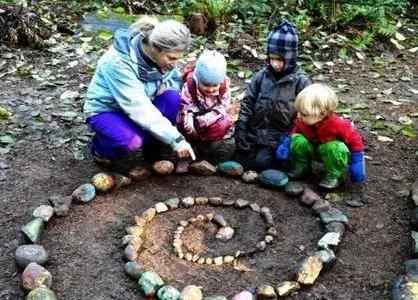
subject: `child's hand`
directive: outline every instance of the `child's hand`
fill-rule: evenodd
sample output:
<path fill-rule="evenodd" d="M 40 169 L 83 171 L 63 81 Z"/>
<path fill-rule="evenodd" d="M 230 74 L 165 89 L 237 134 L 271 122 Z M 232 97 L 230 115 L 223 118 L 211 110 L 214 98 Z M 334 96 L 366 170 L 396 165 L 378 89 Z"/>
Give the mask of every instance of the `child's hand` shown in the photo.
<path fill-rule="evenodd" d="M 351 163 L 349 167 L 349 170 L 351 177 L 352 182 L 362 183 L 365 179 L 365 166 L 364 155 L 363 151 L 358 151 L 360 152 L 355 152 L 351 153 Z"/>
<path fill-rule="evenodd" d="M 195 154 L 191 146 L 186 140 L 182 140 L 178 145 L 175 150 L 178 157 L 180 158 L 191 157 L 194 161 L 196 158 Z"/>
<path fill-rule="evenodd" d="M 197 132 L 194 126 L 194 119 L 193 114 L 190 114 L 190 113 L 185 116 L 184 124 L 184 128 L 187 135 L 191 137 L 197 137 Z"/>
<path fill-rule="evenodd" d="M 282 142 L 278 147 L 276 151 L 276 158 L 279 160 L 283 160 L 285 161 L 289 159 L 290 157 L 290 150 L 291 138 L 287 136 L 287 137 L 284 138 Z"/>

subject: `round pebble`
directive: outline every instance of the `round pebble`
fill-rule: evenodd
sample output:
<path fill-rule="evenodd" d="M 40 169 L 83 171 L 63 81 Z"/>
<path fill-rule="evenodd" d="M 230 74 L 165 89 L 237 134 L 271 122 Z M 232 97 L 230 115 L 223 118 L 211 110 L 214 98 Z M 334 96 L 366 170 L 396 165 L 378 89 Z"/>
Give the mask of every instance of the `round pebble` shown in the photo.
<path fill-rule="evenodd" d="M 224 161 L 226 162 L 222 162 L 217 165 L 217 171 L 222 174 L 233 177 L 241 176 L 244 170 L 243 166 L 237 162 L 233 161 Z"/>
<path fill-rule="evenodd" d="M 52 206 L 48 205 L 42 205 L 40 206 L 34 210 L 33 215 L 34 218 L 41 218 L 45 221 L 43 222 L 48 222 L 53 215 L 54 213 L 54 209 Z"/>
<path fill-rule="evenodd" d="M 55 300 L 57 299 L 53 291 L 46 287 L 40 287 L 33 290 L 27 295 L 26 300 Z"/>
<path fill-rule="evenodd" d="M 23 245 L 18 247 L 15 253 L 15 255 L 16 261 L 19 267 L 24 268 L 31 263 L 34 262 L 40 265 L 42 265 L 47 262 L 48 258 L 48 254 L 42 245 Z"/>
<path fill-rule="evenodd" d="M 142 269 L 139 263 L 135 261 L 130 261 L 126 263 L 124 267 L 125 272 L 132 278 L 136 280 L 138 279 Z"/>
<path fill-rule="evenodd" d="M 289 197 L 293 197 L 295 198 L 301 196 L 305 188 L 306 184 L 305 184 L 302 182 L 295 181 L 291 181 L 287 183 L 285 187 L 285 192 Z"/>
<path fill-rule="evenodd" d="M 164 285 L 163 281 L 157 273 L 150 271 L 146 271 L 141 274 L 139 279 L 138 281 L 138 285 L 141 292 L 146 296 L 154 296 L 157 292 L 158 289 Z"/>
<path fill-rule="evenodd" d="M 102 193 L 106 193 L 111 191 L 115 186 L 115 182 L 113 178 L 110 174 L 104 173 L 99 173 L 95 175 L 94 175 L 92 179 L 92 183 L 96 190 Z"/>
<path fill-rule="evenodd" d="M 166 160 L 162 160 L 162 161 L 155 162 L 153 166 L 153 170 L 158 174 L 163 175 L 167 175 L 172 173 L 174 169 L 174 164 L 170 161 Z"/>
<path fill-rule="evenodd" d="M 219 229 L 216 235 L 216 239 L 223 241 L 227 241 L 231 239 L 233 239 L 232 238 L 234 234 L 234 229 L 228 226 L 229 227 L 223 227 Z"/>
<path fill-rule="evenodd" d="M 188 285 L 190 286 L 186 286 L 182 291 L 180 297 L 181 300 L 201 300 L 203 297 L 202 293 L 200 288 L 194 285 Z"/>
<path fill-rule="evenodd" d="M 287 175 L 283 172 L 277 170 L 269 169 L 271 170 L 266 170 L 260 173 L 259 177 L 259 181 L 264 185 L 270 187 L 279 188 L 283 187 L 288 183 L 288 179 Z"/>
<path fill-rule="evenodd" d="M 251 171 L 246 171 L 242 174 L 242 178 L 244 182 L 249 183 L 253 183 L 257 181 L 258 181 L 259 175 L 257 172 L 253 171 L 249 170 Z"/>
<path fill-rule="evenodd" d="M 74 191 L 71 196 L 72 196 L 73 199 L 77 201 L 86 203 L 89 202 L 95 198 L 96 194 L 96 189 L 94 185 L 89 183 L 82 185 L 75 190 Z"/>
<path fill-rule="evenodd" d="M 179 291 L 175 288 L 171 286 L 167 285 L 168 286 L 164 286 L 158 290 L 157 295 L 158 299 L 161 300 L 176 300 L 180 299 L 180 291 Z"/>
<path fill-rule="evenodd" d="M 134 181 L 138 182 L 143 181 L 151 175 L 151 172 L 146 168 L 142 166 L 137 166 L 130 171 L 129 175 Z"/>
<path fill-rule="evenodd" d="M 34 262 L 32 262 L 25 268 L 22 274 L 22 285 L 24 289 L 29 290 L 29 291 L 39 287 L 50 287 L 52 283 L 52 277 L 49 271 L 40 265 Z"/>

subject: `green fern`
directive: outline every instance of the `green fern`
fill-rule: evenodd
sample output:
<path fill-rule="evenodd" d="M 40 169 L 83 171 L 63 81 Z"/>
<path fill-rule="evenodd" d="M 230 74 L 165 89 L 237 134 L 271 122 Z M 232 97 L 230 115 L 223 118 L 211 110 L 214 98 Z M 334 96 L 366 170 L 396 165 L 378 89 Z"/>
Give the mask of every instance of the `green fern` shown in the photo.
<path fill-rule="evenodd" d="M 375 34 L 374 32 L 369 30 L 366 30 L 362 32 L 360 36 L 352 40 L 350 43 L 352 47 L 358 50 L 362 50 L 365 49 L 373 43 L 375 38 Z"/>

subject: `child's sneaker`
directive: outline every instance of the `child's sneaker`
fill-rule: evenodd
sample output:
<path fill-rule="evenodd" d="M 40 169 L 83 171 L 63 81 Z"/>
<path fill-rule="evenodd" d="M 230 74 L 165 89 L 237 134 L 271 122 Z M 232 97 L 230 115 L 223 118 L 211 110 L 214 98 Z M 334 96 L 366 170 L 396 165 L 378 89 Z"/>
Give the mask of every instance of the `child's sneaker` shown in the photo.
<path fill-rule="evenodd" d="M 342 182 L 344 178 L 340 179 L 329 177 L 327 177 L 323 179 L 317 184 L 321 187 L 327 189 L 334 189 L 338 187 Z"/>

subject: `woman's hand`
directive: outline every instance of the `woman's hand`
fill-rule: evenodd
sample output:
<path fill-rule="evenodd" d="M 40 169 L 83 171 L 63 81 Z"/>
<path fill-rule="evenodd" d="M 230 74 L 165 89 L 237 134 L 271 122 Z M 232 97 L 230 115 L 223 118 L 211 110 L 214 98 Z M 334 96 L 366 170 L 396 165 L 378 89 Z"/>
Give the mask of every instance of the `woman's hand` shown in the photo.
<path fill-rule="evenodd" d="M 175 150 L 176 153 L 179 158 L 191 157 L 194 161 L 196 158 L 195 154 L 191 146 L 186 140 L 182 140 L 178 145 Z"/>

